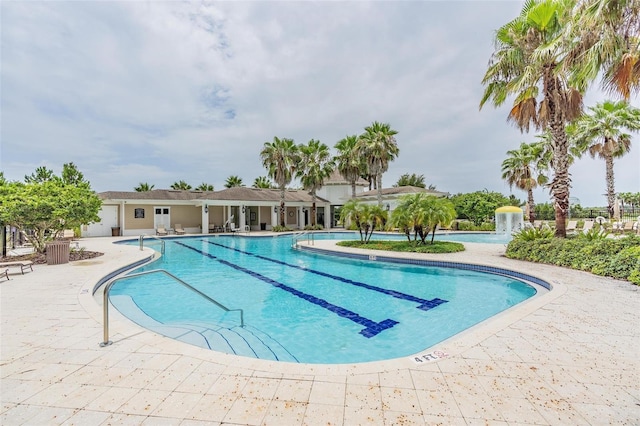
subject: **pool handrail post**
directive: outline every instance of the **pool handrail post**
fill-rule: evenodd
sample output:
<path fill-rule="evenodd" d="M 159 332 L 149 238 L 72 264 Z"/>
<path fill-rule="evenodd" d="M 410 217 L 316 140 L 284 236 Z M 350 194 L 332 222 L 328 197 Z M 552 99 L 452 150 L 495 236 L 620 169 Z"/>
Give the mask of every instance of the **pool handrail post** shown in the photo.
<path fill-rule="evenodd" d="M 184 286 L 227 312 L 238 311 L 240 315 L 240 326 L 244 328 L 244 318 L 243 309 L 230 309 L 210 297 L 164 269 L 155 269 L 153 270 L 145 271 L 115 278 L 106 284 L 103 293 L 103 342 L 99 343 L 100 347 L 105 347 L 111 345 L 113 342 L 109 340 L 109 304 L 108 297 L 111 289 L 115 283 L 121 280 L 137 277 L 154 273 L 163 273 L 169 276 Z"/>
<path fill-rule="evenodd" d="M 149 235 L 142 233 L 139 237 L 139 247 L 141 252 L 144 248 L 144 238 L 147 237 L 154 238 L 161 242 L 161 254 L 165 254 L 165 247 L 166 243 L 164 239 L 159 238 L 158 236 L 153 235 Z"/>

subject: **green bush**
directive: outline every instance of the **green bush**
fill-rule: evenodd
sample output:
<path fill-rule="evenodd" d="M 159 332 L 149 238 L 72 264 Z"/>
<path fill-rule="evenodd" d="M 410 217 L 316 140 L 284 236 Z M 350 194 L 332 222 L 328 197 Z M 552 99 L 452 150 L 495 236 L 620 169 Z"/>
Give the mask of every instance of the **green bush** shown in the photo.
<path fill-rule="evenodd" d="M 292 229 L 288 228 L 289 227 L 278 225 L 276 225 L 272 227 L 272 231 L 275 232 L 285 232 L 292 231 Z"/>
<path fill-rule="evenodd" d="M 323 230 L 324 228 L 322 225 L 318 224 L 314 225 L 306 225 L 304 228 L 304 230 Z"/>
<path fill-rule="evenodd" d="M 453 228 L 462 231 L 495 231 L 495 224 L 491 222 L 484 222 L 479 225 L 475 225 L 473 222 L 467 221 L 458 221 L 457 224 L 453 226 Z"/>
<path fill-rule="evenodd" d="M 528 241 L 544 238 L 548 239 L 554 237 L 554 232 L 550 229 L 544 229 L 526 228 L 514 234 L 514 239 Z"/>
<path fill-rule="evenodd" d="M 506 251 L 506 256 L 510 258 L 550 264 L 586 271 L 598 275 L 627 280 L 640 285 L 640 237 L 631 235 L 620 238 L 591 238 L 581 235 L 572 237 L 563 239 L 551 237 L 545 237 L 529 239 L 517 236 L 509 244 Z"/>

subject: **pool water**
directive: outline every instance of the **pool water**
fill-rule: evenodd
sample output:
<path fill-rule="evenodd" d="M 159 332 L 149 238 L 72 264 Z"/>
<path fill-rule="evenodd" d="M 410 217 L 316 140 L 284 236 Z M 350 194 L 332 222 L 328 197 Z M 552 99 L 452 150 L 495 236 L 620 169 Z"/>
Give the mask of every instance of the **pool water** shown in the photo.
<path fill-rule="evenodd" d="M 301 252 L 291 248 L 292 237 L 199 236 L 166 240 L 166 253 L 159 260 L 135 271 L 165 269 L 230 309 L 243 309 L 245 327 L 240 327 L 239 311 L 226 312 L 162 274 L 153 274 L 117 282 L 111 290 L 110 300 L 119 311 L 141 325 L 162 334 L 202 347 L 243 356 L 281 361 L 328 364 L 365 362 L 409 356 L 436 344 L 534 295 L 535 288 L 521 281 L 499 275 L 448 268 L 440 268 L 361 261 Z M 355 234 L 338 233 L 317 237 L 353 239 Z"/>

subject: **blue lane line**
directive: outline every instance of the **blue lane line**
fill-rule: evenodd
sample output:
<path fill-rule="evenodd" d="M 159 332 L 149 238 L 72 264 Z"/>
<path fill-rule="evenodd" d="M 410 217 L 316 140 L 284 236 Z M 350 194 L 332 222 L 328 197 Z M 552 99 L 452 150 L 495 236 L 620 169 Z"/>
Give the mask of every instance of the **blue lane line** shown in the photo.
<path fill-rule="evenodd" d="M 306 268 L 298 265 L 288 263 L 231 247 L 203 239 L 201 240 L 212 245 L 231 250 L 254 257 L 311 273 L 370 290 L 379 292 L 399 299 L 415 302 L 421 304 L 416 308 L 426 311 L 436 307 L 443 303 L 447 303 L 447 300 L 437 298 L 430 300 L 419 298 L 415 296 L 396 291 L 378 287 L 368 284 L 351 280 L 320 271 Z"/>
<path fill-rule="evenodd" d="M 200 250 L 180 242 L 174 241 L 178 245 L 185 247 L 235 269 L 272 285 L 316 305 L 326 309 L 342 317 L 350 320 L 365 327 L 359 333 L 368 338 L 372 337 L 387 329 L 399 323 L 391 319 L 387 319 L 379 323 L 363 317 L 356 313 L 336 305 L 330 303 L 323 299 L 307 294 L 253 271 L 232 263 Z"/>

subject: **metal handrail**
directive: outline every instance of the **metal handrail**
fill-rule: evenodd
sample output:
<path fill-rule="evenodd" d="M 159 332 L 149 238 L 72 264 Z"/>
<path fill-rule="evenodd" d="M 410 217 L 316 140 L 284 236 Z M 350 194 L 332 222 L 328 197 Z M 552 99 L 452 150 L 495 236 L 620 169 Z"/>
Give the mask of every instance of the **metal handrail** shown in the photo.
<path fill-rule="evenodd" d="M 154 235 L 141 234 L 139 237 L 139 242 L 140 250 L 142 251 L 144 247 L 144 237 L 148 237 L 156 239 L 162 243 L 161 251 L 161 255 L 165 253 L 165 247 L 166 243 L 165 240 L 158 237 Z"/>
<path fill-rule="evenodd" d="M 244 316 L 243 309 L 230 309 L 221 304 L 207 295 L 198 290 L 179 278 L 165 270 L 161 269 L 156 269 L 132 274 L 116 278 L 109 282 L 105 287 L 103 293 L 103 309 L 104 331 L 103 335 L 104 341 L 100 343 L 100 347 L 110 346 L 113 342 L 109 340 L 109 305 L 108 301 L 109 291 L 115 283 L 121 280 L 137 277 L 154 273 L 163 273 L 169 276 L 181 284 L 227 312 L 238 311 L 240 312 L 240 326 L 244 328 Z"/>
<path fill-rule="evenodd" d="M 298 241 L 304 236 L 307 235 L 307 243 L 314 245 L 315 239 L 315 233 L 308 231 L 302 231 L 304 232 L 294 233 L 292 236 L 292 246 L 293 248 L 297 248 Z"/>

